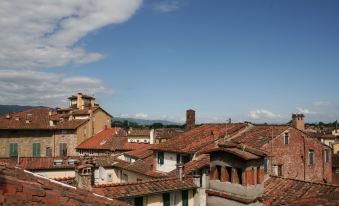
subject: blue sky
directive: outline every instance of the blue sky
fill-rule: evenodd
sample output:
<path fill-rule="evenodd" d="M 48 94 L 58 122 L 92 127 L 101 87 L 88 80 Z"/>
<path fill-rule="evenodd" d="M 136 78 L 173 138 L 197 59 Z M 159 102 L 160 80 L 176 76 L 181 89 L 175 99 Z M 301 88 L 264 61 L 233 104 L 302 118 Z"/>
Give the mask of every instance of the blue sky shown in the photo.
<path fill-rule="evenodd" d="M 339 94 L 338 90 L 339 74 L 339 2 L 334 0 L 286 0 L 282 1 L 272 0 L 166 0 L 151 0 L 139 1 L 135 4 L 130 0 L 132 5 L 124 21 L 107 22 L 97 26 L 77 37 L 77 39 L 65 45 L 69 47 L 80 48 L 93 55 L 63 63 L 50 65 L 44 65 L 40 68 L 28 68 L 31 72 L 53 75 L 64 75 L 60 79 L 61 85 L 67 77 L 80 77 L 93 83 L 99 89 L 81 88 L 82 84 L 65 87 L 66 92 L 85 91 L 94 93 L 99 103 L 114 116 L 137 117 L 152 119 L 165 119 L 183 122 L 186 108 L 196 109 L 198 122 L 221 122 L 230 117 L 236 121 L 271 122 L 285 122 L 290 119 L 291 113 L 302 112 L 306 115 L 306 121 L 334 121 L 339 118 Z M 57 101 L 47 101 L 48 97 L 36 101 L 26 102 L 22 99 L 10 99 L 1 103 L 18 103 L 48 104 L 52 106 Z M 53 100 L 62 96 L 56 93 Z"/>

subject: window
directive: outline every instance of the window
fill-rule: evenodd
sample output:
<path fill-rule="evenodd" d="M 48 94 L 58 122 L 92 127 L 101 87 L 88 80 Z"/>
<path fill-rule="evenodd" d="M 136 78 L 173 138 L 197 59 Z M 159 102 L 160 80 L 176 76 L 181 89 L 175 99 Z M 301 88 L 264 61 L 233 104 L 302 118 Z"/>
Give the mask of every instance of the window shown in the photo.
<path fill-rule="evenodd" d="M 16 143 L 10 143 L 9 146 L 9 156 L 12 157 L 17 157 L 18 155 L 18 144 Z"/>
<path fill-rule="evenodd" d="M 170 194 L 168 193 L 163 193 L 163 206 L 170 206 Z"/>
<path fill-rule="evenodd" d="M 46 150 L 46 156 L 48 157 L 52 157 L 52 149 L 49 147 L 47 147 Z"/>
<path fill-rule="evenodd" d="M 283 166 L 282 165 L 278 165 L 278 174 L 277 175 L 279 176 L 283 176 Z"/>
<path fill-rule="evenodd" d="M 159 153 L 158 151 L 158 160 L 157 161 L 159 165 L 163 165 L 164 163 L 164 152 L 160 151 Z"/>
<path fill-rule="evenodd" d="M 127 174 L 123 174 L 122 179 L 123 182 L 128 182 L 128 175 Z"/>
<path fill-rule="evenodd" d="M 60 143 L 60 156 L 67 156 L 67 144 L 65 143 Z"/>
<path fill-rule="evenodd" d="M 138 206 L 143 206 L 143 197 L 139 197 L 135 198 L 134 202 L 135 204 L 133 205 Z"/>
<path fill-rule="evenodd" d="M 266 175 L 268 171 L 268 159 L 266 158 L 264 158 L 264 171 Z"/>
<path fill-rule="evenodd" d="M 112 174 L 108 174 L 107 179 L 108 182 L 112 182 L 113 180 Z"/>
<path fill-rule="evenodd" d="M 40 149 L 41 147 L 40 143 L 33 143 L 33 149 L 32 147 L 33 152 L 31 153 L 33 153 L 33 157 L 40 157 Z"/>
<path fill-rule="evenodd" d="M 328 163 L 329 161 L 329 152 L 330 151 L 326 150 L 324 152 L 324 162 Z"/>
<path fill-rule="evenodd" d="M 313 165 L 315 162 L 314 154 L 314 150 L 309 150 L 309 165 Z"/>
<path fill-rule="evenodd" d="M 289 142 L 289 133 L 285 132 L 287 133 L 284 133 L 284 144 L 286 144 L 286 146 Z"/>
<path fill-rule="evenodd" d="M 217 170 L 217 179 L 220 180 L 221 180 L 221 166 L 218 165 L 216 166 Z"/>
<path fill-rule="evenodd" d="M 181 161 L 180 160 L 180 154 L 177 154 L 176 157 L 176 162 L 178 165 Z"/>
<path fill-rule="evenodd" d="M 189 205 L 188 202 L 188 191 L 186 190 L 184 191 L 182 191 L 182 206 L 188 206 Z"/>
<path fill-rule="evenodd" d="M 182 156 L 182 163 L 184 163 L 184 164 L 189 162 L 190 161 L 190 157 L 188 156 Z"/>

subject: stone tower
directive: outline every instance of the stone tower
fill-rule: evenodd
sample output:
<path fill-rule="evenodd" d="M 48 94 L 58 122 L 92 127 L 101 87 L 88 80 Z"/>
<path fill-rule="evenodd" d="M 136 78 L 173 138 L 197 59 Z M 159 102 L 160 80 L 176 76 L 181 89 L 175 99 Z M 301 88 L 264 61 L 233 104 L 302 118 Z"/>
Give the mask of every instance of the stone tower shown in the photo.
<path fill-rule="evenodd" d="M 304 115 L 302 114 L 292 114 L 292 126 L 302 131 L 304 131 L 305 130 Z"/>
<path fill-rule="evenodd" d="M 190 109 L 186 111 L 186 129 L 189 130 L 193 129 L 195 126 L 195 111 L 191 109 Z"/>

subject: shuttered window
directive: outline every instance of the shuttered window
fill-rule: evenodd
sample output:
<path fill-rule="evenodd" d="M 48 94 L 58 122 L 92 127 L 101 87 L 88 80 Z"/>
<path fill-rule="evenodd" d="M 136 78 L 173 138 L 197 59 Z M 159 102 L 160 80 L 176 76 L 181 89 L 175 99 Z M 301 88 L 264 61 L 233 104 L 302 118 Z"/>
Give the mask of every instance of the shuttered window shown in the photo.
<path fill-rule="evenodd" d="M 188 206 L 189 205 L 188 202 L 188 191 L 186 190 L 187 191 L 182 191 L 182 206 Z"/>
<path fill-rule="evenodd" d="M 60 156 L 67 156 L 67 144 L 65 143 L 60 143 Z"/>
<path fill-rule="evenodd" d="M 40 157 L 40 151 L 41 147 L 40 143 L 33 143 L 32 154 L 33 152 L 33 157 Z"/>
<path fill-rule="evenodd" d="M 16 143 L 10 143 L 9 146 L 9 156 L 12 157 L 17 157 L 18 155 L 18 144 Z"/>
<path fill-rule="evenodd" d="M 164 163 L 164 152 L 158 152 L 158 163 L 159 165 L 163 165 Z"/>
<path fill-rule="evenodd" d="M 168 193 L 163 193 L 163 206 L 170 206 L 170 194 Z"/>

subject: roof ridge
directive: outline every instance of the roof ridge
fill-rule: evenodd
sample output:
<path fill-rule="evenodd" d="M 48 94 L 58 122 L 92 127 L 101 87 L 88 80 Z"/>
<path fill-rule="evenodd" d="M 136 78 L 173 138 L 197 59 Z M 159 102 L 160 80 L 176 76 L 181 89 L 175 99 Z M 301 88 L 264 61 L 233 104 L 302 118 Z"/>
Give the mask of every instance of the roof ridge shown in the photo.
<path fill-rule="evenodd" d="M 100 184 L 93 186 L 97 188 L 104 187 L 108 187 L 119 186 L 130 185 L 143 184 L 153 182 L 165 181 L 170 180 L 175 180 L 180 178 L 174 177 L 170 177 L 168 178 L 162 178 L 146 180 L 137 182 L 132 182 L 118 183 L 104 184 Z"/>
<path fill-rule="evenodd" d="M 287 177 L 276 176 L 274 175 L 270 175 L 270 177 L 278 178 L 283 179 L 295 181 L 308 183 L 313 184 L 322 185 L 334 187 L 338 187 L 339 189 L 339 186 L 337 185 L 327 183 L 315 182 L 305 180 L 295 179 Z"/>

